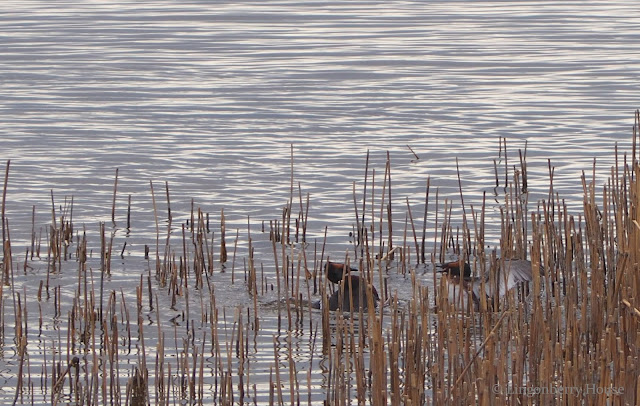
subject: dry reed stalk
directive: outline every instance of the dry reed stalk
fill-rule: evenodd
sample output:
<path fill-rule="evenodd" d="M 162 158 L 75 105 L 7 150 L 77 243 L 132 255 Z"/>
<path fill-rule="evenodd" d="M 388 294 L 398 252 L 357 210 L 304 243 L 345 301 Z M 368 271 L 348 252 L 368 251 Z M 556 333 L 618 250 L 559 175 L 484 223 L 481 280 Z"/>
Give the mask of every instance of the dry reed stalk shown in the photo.
<path fill-rule="evenodd" d="M 383 178 L 383 183 L 382 188 L 380 205 L 379 226 L 379 243 L 378 247 L 379 249 L 378 253 L 378 257 L 383 257 L 384 254 L 383 231 L 384 214 L 386 198 L 386 193 L 388 178 L 387 180 L 390 169 L 388 162 L 385 166 L 385 172 Z"/>
<path fill-rule="evenodd" d="M 505 180 L 504 178 L 505 184 L 505 189 L 509 183 L 509 172 L 508 167 L 509 169 L 508 163 L 507 148 L 506 137 L 503 137 L 504 149 L 504 156 L 505 176 Z M 502 146 L 501 149 L 502 151 Z"/>
<path fill-rule="evenodd" d="M 8 160 L 6 165 L 4 181 L 3 187 L 2 204 L 1 210 L 2 224 L 2 233 L 3 255 L 4 275 L 2 284 L 8 283 L 9 261 L 11 257 L 10 253 L 8 252 L 10 246 L 8 240 L 8 229 L 7 220 L 5 215 L 6 201 L 10 163 L 10 160 Z"/>
<path fill-rule="evenodd" d="M 281 273 L 279 265 L 277 248 L 276 247 L 276 241 L 272 239 L 272 247 L 274 258 L 274 262 L 276 278 L 277 294 L 278 299 L 277 301 L 278 323 L 278 332 L 281 327 L 281 303 L 279 299 L 281 298 L 281 288 L 280 275 Z"/>
<path fill-rule="evenodd" d="M 190 218 L 187 222 L 187 226 L 191 227 L 190 228 L 190 232 L 193 236 L 195 224 L 195 202 L 193 198 L 191 198 L 190 205 Z"/>
<path fill-rule="evenodd" d="M 234 249 L 232 258 L 231 275 L 231 281 L 233 285 L 235 282 L 235 265 L 236 261 L 237 247 L 239 239 L 239 230 L 236 230 L 236 237 L 234 241 Z"/>
<path fill-rule="evenodd" d="M 357 204 L 356 189 L 356 185 L 355 180 L 352 184 L 352 191 L 354 206 L 356 222 L 355 228 L 356 228 L 354 244 L 356 256 L 356 259 L 358 256 L 358 251 L 362 246 L 362 235 L 364 224 L 360 221 Z"/>
<path fill-rule="evenodd" d="M 105 228 L 104 223 L 100 222 L 100 236 L 101 246 L 100 250 L 101 254 L 100 259 L 100 272 L 101 276 L 100 281 L 99 317 L 102 322 L 103 319 L 103 305 L 104 283 L 104 275 L 106 271 L 105 254 L 106 256 L 105 237 Z"/>
<path fill-rule="evenodd" d="M 117 192 L 118 178 L 119 168 L 116 168 L 115 178 L 113 192 L 112 206 L 111 217 L 112 223 L 115 227 L 116 222 L 115 221 L 115 216 L 116 198 Z"/>
<path fill-rule="evenodd" d="M 365 163 L 365 168 L 363 189 L 362 210 L 362 217 L 360 223 L 361 225 L 358 231 L 358 245 L 362 246 L 364 242 L 364 237 L 361 232 L 364 231 L 365 227 L 366 200 L 367 192 L 367 184 L 369 169 L 369 161 L 370 153 L 368 149 L 367 151 Z M 358 220 L 357 211 L 357 206 L 356 209 L 356 220 Z M 373 208 L 373 199 L 372 201 L 372 210 Z M 372 186 L 372 192 L 373 190 L 373 184 Z M 354 195 L 355 198 L 355 192 Z"/>
<path fill-rule="evenodd" d="M 221 209 L 220 233 L 221 233 L 220 251 L 219 260 L 221 264 L 225 264 L 227 260 L 226 237 L 225 239 L 226 229 L 226 225 L 224 213 L 224 209 Z M 234 250 L 234 258 L 235 256 L 235 248 Z"/>
<path fill-rule="evenodd" d="M 273 340 L 274 356 L 275 368 L 275 372 L 276 380 L 274 384 L 277 389 L 276 394 L 277 392 L 277 400 L 279 405 L 283 403 L 283 398 L 282 389 L 283 385 L 281 381 L 280 372 L 280 363 L 278 347 L 278 340 L 274 335 Z"/>
<path fill-rule="evenodd" d="M 172 215 L 171 210 L 170 197 L 169 186 L 168 181 L 165 181 L 165 189 L 167 204 L 167 212 L 168 226 L 170 229 L 172 222 Z"/>
<path fill-rule="evenodd" d="M 250 219 L 251 218 L 247 217 L 247 230 L 248 252 L 248 278 L 246 278 L 246 282 L 248 293 L 252 296 L 256 296 L 258 292 L 257 285 L 257 273 L 255 265 L 254 252 L 253 244 L 251 236 L 250 223 Z"/>
<path fill-rule="evenodd" d="M 444 218 L 441 226 L 440 237 L 439 263 L 443 263 L 447 261 L 443 260 L 445 259 L 447 250 L 448 242 L 451 238 L 452 241 L 452 234 L 450 221 L 451 215 L 452 210 L 450 205 L 448 199 L 445 199 L 444 206 Z"/>
<path fill-rule="evenodd" d="M 521 189 L 522 193 L 527 193 L 528 189 L 528 180 L 527 171 L 526 158 L 527 142 L 525 139 L 525 147 L 524 152 L 523 154 L 521 150 L 518 150 L 520 159 L 520 170 L 522 178 L 522 185 Z"/>
<path fill-rule="evenodd" d="M 56 382 L 52 387 L 52 397 L 53 395 L 52 405 L 56 406 L 59 401 L 66 376 L 68 375 L 71 368 L 75 368 L 77 377 L 79 366 L 79 357 L 73 357 L 73 358 L 66 368 L 64 372 L 58 377 Z"/>
<path fill-rule="evenodd" d="M 129 194 L 128 197 L 127 212 L 127 216 L 126 229 L 129 230 L 131 229 L 131 194 Z"/>
<path fill-rule="evenodd" d="M 443 259 L 453 251 L 471 262 L 477 275 L 494 277 L 508 255 L 531 258 L 533 270 L 542 265 L 544 274 L 534 272 L 527 302 L 516 301 L 517 291 L 496 302 L 481 298 L 479 309 L 458 310 L 448 306 L 448 291 L 441 286 L 433 292 L 420 283 L 418 262 L 424 263 L 429 185 L 427 181 L 422 243 L 420 248 L 408 197 L 404 231 L 392 237 L 405 239 L 397 248 L 383 231 L 392 233 L 389 157 L 382 192 L 379 220 L 374 217 L 374 179 L 372 174 L 370 197 L 363 198 L 362 214 L 353 196 L 360 236 L 356 256 L 368 294 L 368 311 L 352 312 L 350 318 L 328 312 L 325 277 L 319 286 L 323 304 L 321 329 L 325 359 L 324 399 L 333 404 L 363 403 L 380 404 L 636 404 L 640 393 L 638 354 L 640 321 L 639 243 L 640 169 L 637 162 L 612 169 L 608 183 L 597 187 L 595 169 L 581 179 L 584 197 L 582 213 L 574 216 L 554 190 L 552 169 L 549 161 L 549 200 L 539 202 L 536 211 L 528 212 L 526 148 L 500 199 L 501 247 L 485 254 L 486 195 L 480 212 L 471 206 L 471 225 L 464 209 L 461 225 L 454 230 L 453 204 L 447 198 L 441 208 L 436 195 L 433 251 Z M 171 280 L 167 291 L 187 328 L 174 327 L 175 349 L 165 348 L 160 312 L 156 311 L 157 327 L 155 370 L 146 370 L 143 302 L 144 278 L 136 287 L 138 339 L 132 341 L 125 292 L 121 289 L 121 303 L 118 317 L 115 291 L 110 291 L 103 310 L 104 274 L 109 270 L 110 244 L 101 223 L 101 279 L 99 304 L 93 282 L 85 232 L 76 236 L 77 284 L 70 300 L 63 284 L 54 281 L 53 311 L 56 324 L 67 313 L 67 327 L 45 352 L 41 388 L 51 386 L 50 402 L 59 402 L 66 390 L 54 389 L 73 353 L 85 351 L 84 379 L 67 380 L 77 404 L 121 403 L 134 400 L 134 378 L 125 394 L 120 394 L 120 369 L 128 358 L 122 355 L 133 346 L 138 349 L 137 369 L 128 374 L 142 379 L 147 388 L 137 392 L 148 404 L 153 389 L 156 403 L 166 405 L 181 399 L 204 404 L 206 374 L 210 374 L 213 401 L 221 404 L 248 403 L 253 371 L 260 367 L 251 361 L 260 349 L 249 346 L 250 329 L 254 330 L 254 344 L 263 333 L 259 331 L 257 275 L 258 260 L 248 222 L 247 288 L 253 299 L 253 325 L 249 307 L 245 323 L 238 308 L 229 337 L 226 319 L 219 325 L 211 263 L 207 272 L 205 256 L 213 255 L 213 235 L 209 249 L 202 212 L 198 209 L 198 225 L 192 201 L 190 242 L 183 224 L 182 256 L 166 242 L 163 262 L 157 250 L 157 286 L 147 277 L 150 312 L 163 273 Z M 269 388 L 271 404 L 283 404 L 286 384 L 290 403 L 300 403 L 300 379 L 307 379 L 310 405 L 317 371 L 312 360 L 304 377 L 298 375 L 296 338 L 298 333 L 309 336 L 313 360 L 315 338 L 312 319 L 320 316 L 309 307 L 309 328 L 304 330 L 300 275 L 315 276 L 323 269 L 327 229 L 319 262 L 314 255 L 314 272 L 308 272 L 306 247 L 288 243 L 291 232 L 291 198 L 281 225 L 270 229 L 278 289 L 278 335 L 274 335 L 274 349 Z M 61 259 L 73 242 L 72 201 L 57 212 L 52 193 L 52 219 L 48 262 L 55 272 L 62 272 Z M 11 333 L 17 348 L 31 348 L 26 288 L 15 286 L 13 266 L 4 266 L 14 300 L 15 329 Z M 411 294 L 403 301 L 387 291 L 383 275 L 396 252 L 394 267 L 411 278 Z M 570 394 L 520 393 L 538 388 L 579 387 L 586 384 L 601 388 L 624 388 L 623 393 Z M 22 374 L 16 385 L 16 400 L 27 404 L 33 393 L 28 356 L 17 353 Z M 205 357 L 206 334 L 197 337 L 189 288 L 199 291 L 201 327 L 209 324 L 211 335 L 211 357 Z M 377 269 L 382 297 L 393 297 L 384 309 L 375 311 L 370 284 Z M 299 186 L 300 211 L 296 225 L 296 243 L 301 228 L 304 242 L 309 203 L 305 209 Z M 280 333 L 281 293 L 287 297 L 287 331 Z M 39 330 L 43 330 L 42 292 L 43 280 L 38 290 Z M 366 200 L 372 205 L 371 229 L 365 224 Z M 34 252 L 35 209 L 32 217 L 31 256 Z M 406 243 L 409 221 L 415 244 Z M 380 221 L 380 236 L 373 234 L 375 221 Z M 8 222 L 4 217 L 6 241 L 10 241 Z M 202 292 L 204 272 L 209 294 Z M 435 296 L 436 312 L 431 309 L 430 296 Z M 4 304 L 0 301 L 0 315 L 4 321 Z M 287 368 L 288 378 L 280 375 L 282 367 Z M 365 172 L 365 197 L 367 192 L 368 168 Z M 462 183 L 459 176 L 459 192 L 462 199 Z M 491 392 L 495 384 L 502 392 Z"/>
<path fill-rule="evenodd" d="M 240 359 L 238 359 L 238 368 L 237 372 L 238 382 L 237 387 L 239 399 L 240 404 L 244 403 L 245 391 L 244 383 L 245 375 L 245 367 L 246 359 L 245 361 L 244 336 L 244 329 L 242 319 L 242 313 L 238 310 L 236 317 L 237 323 L 236 352 L 236 357 Z"/>
<path fill-rule="evenodd" d="M 301 202 L 301 206 L 302 226 L 302 244 L 306 244 L 307 240 L 306 237 L 308 225 L 308 218 L 310 206 L 310 195 L 308 192 L 306 195 L 306 202 L 304 210 L 303 211 L 302 204 L 302 199 Z M 300 198 L 302 198 L 302 194 L 300 185 L 299 183 Z M 303 252 L 305 252 L 304 249 Z"/>
<path fill-rule="evenodd" d="M 36 238 L 35 225 L 36 207 L 34 204 L 32 207 L 32 215 L 31 240 L 30 249 L 31 255 L 30 257 L 33 261 L 36 248 Z"/>
<path fill-rule="evenodd" d="M 414 238 L 415 249 L 417 261 L 415 262 L 419 263 L 420 259 L 420 246 L 419 248 L 417 237 L 416 230 L 410 206 L 408 197 L 407 196 L 406 200 L 408 216 L 409 218 L 412 230 L 413 240 Z M 406 248 L 406 236 L 403 244 Z M 405 236 L 406 234 L 406 226 L 405 228 Z"/>
<path fill-rule="evenodd" d="M 421 248 L 420 253 L 420 257 L 422 264 L 426 263 L 426 257 L 425 259 L 426 253 L 426 233 L 428 212 L 429 202 L 430 178 L 428 175 L 425 191 L 424 215 L 423 219 L 422 228 Z"/>
<path fill-rule="evenodd" d="M 298 254 L 297 264 L 293 265 L 292 272 L 295 272 L 295 279 L 292 288 L 292 296 L 290 299 L 291 304 L 295 305 L 296 318 L 297 322 L 296 324 L 301 324 L 303 316 L 302 307 L 301 280 L 300 282 L 302 267 L 302 254 Z M 292 262 L 294 259 L 294 250 L 291 246 L 291 250 Z"/>
<path fill-rule="evenodd" d="M 329 311 L 328 296 L 326 295 L 327 287 L 327 279 L 323 277 L 322 281 L 323 281 L 320 287 L 321 307 L 321 318 L 322 340 L 322 354 L 327 357 L 330 353 L 331 343 L 331 339 L 330 316 Z"/>
<path fill-rule="evenodd" d="M 388 385 L 386 373 L 387 369 L 387 364 L 385 356 L 382 323 L 382 317 L 374 313 L 373 306 L 369 307 L 368 329 L 370 356 L 370 368 L 373 373 L 370 391 L 371 389 L 372 404 L 374 406 L 387 404 L 388 398 L 387 385 Z"/>
<path fill-rule="evenodd" d="M 157 207 L 156 203 L 154 190 L 153 185 L 153 181 L 149 180 L 151 193 L 155 224 L 156 232 L 156 253 L 155 257 L 156 269 L 156 277 L 160 276 L 161 265 L 159 253 L 159 240 L 160 236 L 159 229 L 159 225 Z M 164 277 L 160 280 L 164 282 Z"/>

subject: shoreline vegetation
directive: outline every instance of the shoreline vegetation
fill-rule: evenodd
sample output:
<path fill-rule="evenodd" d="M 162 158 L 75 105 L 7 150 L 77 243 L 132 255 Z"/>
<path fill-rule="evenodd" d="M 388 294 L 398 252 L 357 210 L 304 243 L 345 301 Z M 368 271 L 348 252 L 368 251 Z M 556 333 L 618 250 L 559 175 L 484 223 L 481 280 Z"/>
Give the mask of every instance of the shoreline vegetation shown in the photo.
<path fill-rule="evenodd" d="M 516 166 L 510 168 L 500 209 L 501 227 L 500 247 L 490 251 L 484 241 L 485 207 L 466 207 L 459 178 L 462 218 L 453 218 L 451 202 L 440 203 L 427 178 L 423 213 L 392 195 L 392 170 L 389 158 L 380 181 L 367 161 L 361 197 L 353 184 L 354 223 L 353 246 L 335 260 L 357 269 L 370 294 L 375 287 L 382 302 L 355 313 L 330 312 L 325 299 L 335 289 L 322 272 L 330 255 L 323 242 L 306 241 L 310 197 L 295 187 L 292 148 L 290 198 L 278 219 L 262 225 L 262 236 L 271 244 L 272 258 L 256 258 L 249 219 L 246 258 L 237 257 L 238 237 L 229 236 L 222 209 L 214 234 L 208 213 L 192 205 L 191 218 L 174 230 L 168 182 L 162 192 L 150 181 L 157 239 L 144 250 L 150 267 L 140 273 L 134 296 L 107 287 L 114 256 L 124 257 L 125 247 L 115 248 L 107 225 L 100 223 L 100 246 L 91 246 L 85 229 L 73 223 L 73 197 L 56 209 L 52 190 L 51 222 L 39 237 L 33 224 L 29 247 L 12 245 L 10 220 L 5 214 L 11 162 L 6 163 L 2 199 L 3 250 L 0 291 L 0 361 L 7 386 L 11 386 L 13 404 L 128 405 L 217 404 L 437 405 L 590 404 L 633 405 L 640 402 L 640 169 L 638 150 L 640 114 L 636 111 L 631 155 L 617 160 L 605 185 L 596 185 L 594 173 L 582 173 L 583 213 L 572 214 L 553 188 L 553 170 L 549 164 L 549 198 L 533 203 L 528 202 L 526 151 L 520 151 Z M 468 260 L 477 276 L 499 268 L 501 258 L 530 259 L 533 269 L 544 268 L 544 275 L 536 273 L 524 301 L 515 292 L 493 305 L 482 299 L 478 309 L 457 310 L 447 302 L 447 292 L 433 266 L 453 257 Z M 228 281 L 245 289 L 248 303 L 232 312 L 216 299 L 216 292 L 225 289 L 214 277 L 225 269 Z M 391 272 L 404 275 L 411 283 L 411 297 L 399 297 L 387 279 Z M 166 198 L 168 230 L 166 234 L 156 204 Z M 404 220 L 393 219 L 392 204 L 407 206 Z M 52 277 L 64 273 L 74 282 L 63 290 Z M 180 315 L 166 321 L 161 306 L 167 304 Z M 116 170 L 111 218 L 114 223 L 118 178 Z M 278 300 L 264 304 L 265 291 L 274 291 Z M 312 309 L 311 300 L 324 300 L 323 310 Z M 263 327 L 267 315 L 273 315 L 274 328 Z M 496 187 L 501 183 L 496 164 Z M 404 231 L 392 228 L 404 222 Z M 91 261 L 98 251 L 99 265 Z M 130 208 L 125 222 L 130 227 Z"/>

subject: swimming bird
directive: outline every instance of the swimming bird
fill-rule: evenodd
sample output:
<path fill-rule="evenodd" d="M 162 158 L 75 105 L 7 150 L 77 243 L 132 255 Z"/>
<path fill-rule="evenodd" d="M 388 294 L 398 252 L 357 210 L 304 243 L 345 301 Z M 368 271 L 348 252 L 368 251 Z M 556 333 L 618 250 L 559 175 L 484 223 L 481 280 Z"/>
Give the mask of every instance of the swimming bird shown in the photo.
<path fill-rule="evenodd" d="M 326 276 L 328 280 L 336 284 L 340 282 L 343 278 L 344 273 L 352 272 L 357 273 L 358 271 L 357 269 L 346 266 L 346 264 L 328 261 L 325 265 Z"/>
<path fill-rule="evenodd" d="M 334 311 L 340 308 L 344 311 L 357 311 L 361 306 L 363 310 L 368 310 L 368 290 L 365 282 L 361 280 L 360 276 L 350 274 L 350 272 L 359 272 L 357 269 L 346 266 L 345 264 L 333 262 L 327 262 L 325 267 L 327 278 L 330 281 L 337 284 L 344 283 L 342 302 L 340 304 L 340 289 L 337 289 L 329 298 L 329 309 Z M 374 307 L 380 299 L 376 289 L 372 284 L 371 289 L 372 290 Z"/>
<path fill-rule="evenodd" d="M 525 286 L 533 280 L 532 266 L 531 261 L 512 258 L 497 262 L 501 264 L 494 276 L 488 272 L 483 277 L 471 277 L 471 266 L 467 262 L 455 261 L 440 265 L 438 272 L 446 273 L 447 277 L 448 301 L 460 308 L 466 309 L 471 302 L 475 309 L 479 309 L 483 292 L 490 303 L 503 297 L 508 291 L 521 286 Z M 540 274 L 545 273 L 540 266 Z"/>

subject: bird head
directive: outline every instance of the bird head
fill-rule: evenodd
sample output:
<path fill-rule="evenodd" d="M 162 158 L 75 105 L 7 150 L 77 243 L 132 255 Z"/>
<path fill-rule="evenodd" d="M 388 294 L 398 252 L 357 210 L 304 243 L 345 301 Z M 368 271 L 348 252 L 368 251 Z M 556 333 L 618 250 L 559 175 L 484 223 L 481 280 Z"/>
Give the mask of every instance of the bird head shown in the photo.
<path fill-rule="evenodd" d="M 461 270 L 460 266 L 462 261 L 452 261 L 454 262 L 445 263 L 439 266 L 437 272 L 446 273 L 451 276 L 456 276 L 460 277 L 461 276 L 467 278 L 471 277 L 471 268 L 468 263 L 464 262 L 462 276 L 461 274 Z"/>
<path fill-rule="evenodd" d="M 339 283 L 343 278 L 344 274 L 350 272 L 350 267 L 344 266 L 346 265 L 342 263 L 332 262 L 328 261 L 325 266 L 326 275 L 328 280 L 334 283 Z"/>

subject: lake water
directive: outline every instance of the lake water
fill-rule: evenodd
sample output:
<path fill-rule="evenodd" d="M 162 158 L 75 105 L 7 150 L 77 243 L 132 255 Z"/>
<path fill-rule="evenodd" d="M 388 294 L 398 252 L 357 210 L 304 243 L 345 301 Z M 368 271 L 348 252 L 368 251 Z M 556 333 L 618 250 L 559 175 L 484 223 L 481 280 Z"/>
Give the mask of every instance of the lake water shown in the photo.
<path fill-rule="evenodd" d="M 326 255 L 339 259 L 354 248 L 349 234 L 355 227 L 353 184 L 361 208 L 367 152 L 370 183 L 374 178 L 378 205 L 388 152 L 390 157 L 396 239 L 404 233 L 407 198 L 417 222 L 421 221 L 428 177 L 430 181 L 429 253 L 436 250 L 432 230 L 437 230 L 435 194 L 441 211 L 446 198 L 454 203 L 452 224 L 462 225 L 458 172 L 466 207 L 480 208 L 487 192 L 487 244 L 499 246 L 501 192 L 506 168 L 519 167 L 518 151 L 526 149 L 530 208 L 549 194 L 549 163 L 554 169 L 554 190 L 576 214 L 582 209 L 582 171 L 590 176 L 595 158 L 599 185 L 604 184 L 615 162 L 614 149 L 630 154 L 634 110 L 639 107 L 638 82 L 640 75 L 640 8 L 635 1 L 581 2 L 500 1 L 496 2 L 438 1 L 277 1 L 242 2 L 96 1 L 86 2 L 3 1 L 0 5 L 0 161 L 11 160 L 6 205 L 15 267 L 19 266 L 31 241 L 33 207 L 37 233 L 46 236 L 51 221 L 52 193 L 57 211 L 73 195 L 73 221 L 77 232 L 85 226 L 90 251 L 100 252 L 99 224 L 104 221 L 122 258 L 114 261 L 108 287 L 135 301 L 134 286 L 156 263 L 144 259 L 145 244 L 155 250 L 156 230 L 150 180 L 153 184 L 164 237 L 167 215 L 165 184 L 169 185 L 175 245 L 181 247 L 181 225 L 190 220 L 192 204 L 210 215 L 217 234 L 222 208 L 226 216 L 229 256 L 237 237 L 236 268 L 243 269 L 248 253 L 248 222 L 255 242 L 255 258 L 267 275 L 273 271 L 274 256 L 268 237 L 268 221 L 280 219 L 290 196 L 293 167 L 294 207 L 309 196 L 307 242 L 321 246 L 327 229 Z M 39 342 L 30 346 L 31 372 L 36 375 L 49 346 L 59 347 L 68 327 L 45 312 L 45 329 Z M 7 330 L 0 359 L 1 400 L 13 401 L 17 370 L 16 346 Z M 16 275 L 15 287 L 35 307 L 37 286 L 48 274 L 45 254 L 30 262 L 31 270 Z M 78 278 L 75 259 L 54 277 L 52 285 L 61 287 L 63 314 L 71 307 Z M 230 289 L 215 292 L 230 311 L 250 301 L 242 282 L 236 282 Z M 273 351 L 274 318 L 265 312 L 263 341 L 265 351 Z M 273 353 L 256 350 L 256 371 L 269 371 Z M 5 288 L 5 324 L 14 323 L 13 307 L 8 305 L 11 294 Z M 110 223 L 116 168 L 118 172 L 115 227 Z M 314 403 L 324 399 L 320 377 L 314 377 Z M 125 230 L 129 194 L 131 198 L 131 231 Z M 390 290 L 411 290 L 391 277 Z M 501 185 L 495 198 L 494 160 Z M 99 254 L 94 254 L 89 265 L 99 272 Z M 278 298 L 267 292 L 260 300 L 264 305 Z M 506 139 L 508 156 L 499 153 L 501 138 Z M 35 388 L 36 405 L 45 397 Z M 169 299 L 160 297 L 159 308 Z M 150 321 L 158 314 L 148 311 Z"/>

